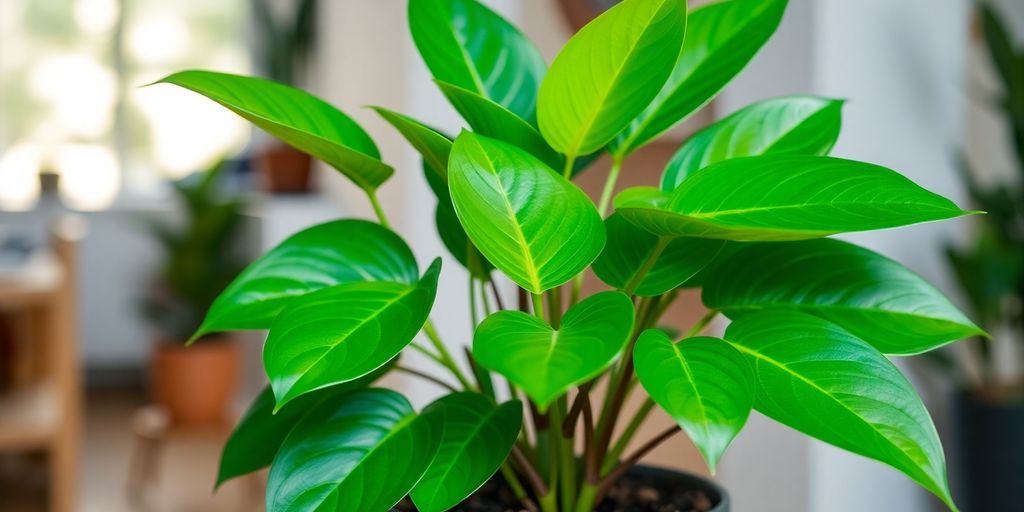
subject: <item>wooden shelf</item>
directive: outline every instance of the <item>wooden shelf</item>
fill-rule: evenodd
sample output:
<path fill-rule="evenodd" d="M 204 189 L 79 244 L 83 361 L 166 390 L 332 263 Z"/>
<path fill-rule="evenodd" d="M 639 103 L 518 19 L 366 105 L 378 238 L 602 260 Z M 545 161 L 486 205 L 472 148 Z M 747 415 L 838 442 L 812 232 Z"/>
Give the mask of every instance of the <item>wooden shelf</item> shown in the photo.
<path fill-rule="evenodd" d="M 47 447 L 55 435 L 60 415 L 57 395 L 51 386 L 44 384 L 25 385 L 15 390 L 0 393 L 0 450 L 7 451 L 40 449 Z"/>

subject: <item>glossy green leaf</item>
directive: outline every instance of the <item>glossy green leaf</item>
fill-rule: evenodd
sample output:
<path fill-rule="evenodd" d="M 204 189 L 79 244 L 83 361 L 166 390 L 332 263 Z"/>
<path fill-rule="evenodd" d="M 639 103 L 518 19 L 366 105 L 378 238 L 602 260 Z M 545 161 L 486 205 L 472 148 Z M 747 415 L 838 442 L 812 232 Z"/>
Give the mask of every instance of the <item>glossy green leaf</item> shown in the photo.
<path fill-rule="evenodd" d="M 633 208 L 651 208 L 662 209 L 667 207 L 671 198 L 669 194 L 656 187 L 646 186 L 635 186 L 623 190 L 614 197 L 613 204 L 616 209 Z"/>
<path fill-rule="evenodd" d="M 791 96 L 761 101 L 736 112 L 693 135 L 675 154 L 664 171 L 661 182 L 661 189 L 669 193 L 691 174 L 709 165 L 732 158 L 768 154 L 826 155 L 831 149 L 840 134 L 842 101 L 809 96 Z"/>
<path fill-rule="evenodd" d="M 541 86 L 538 101 L 538 118 L 542 134 L 552 147 L 566 155 L 577 156 L 593 152 L 605 146 L 645 108 L 663 87 L 681 50 L 686 26 L 686 4 L 684 0 L 625 0 L 602 14 L 573 36 L 557 56 Z"/>
<path fill-rule="evenodd" d="M 370 137 L 356 122 L 336 108 L 307 92 L 265 79 L 204 71 L 185 71 L 171 75 L 157 82 L 174 84 L 201 94 L 222 105 L 288 144 L 323 161 L 343 174 L 364 190 L 374 191 L 393 174 L 392 168 L 381 161 L 379 151 Z"/>
<path fill-rule="evenodd" d="M 607 239 L 604 249 L 592 267 L 596 275 L 607 284 L 618 289 L 625 289 L 641 271 L 645 271 L 644 276 L 634 291 L 637 296 L 656 296 L 670 291 L 697 273 L 712 261 L 725 242 L 720 240 L 688 237 L 682 237 L 664 241 L 665 247 L 652 265 L 648 265 L 648 260 L 659 247 L 659 238 L 630 223 L 618 214 L 614 214 L 605 220 Z"/>
<path fill-rule="evenodd" d="M 479 279 L 487 279 L 493 267 L 482 255 L 469 238 L 459 221 L 454 209 L 450 204 L 444 204 L 439 202 L 435 211 L 435 222 L 442 242 L 455 259 L 475 277 Z"/>
<path fill-rule="evenodd" d="M 303 416 L 318 404 L 326 400 L 336 400 L 344 394 L 367 387 L 392 368 L 396 359 L 392 362 L 357 380 L 326 388 L 302 396 L 290 403 L 275 414 L 274 410 L 275 402 L 272 390 L 268 385 L 252 403 L 232 432 L 224 447 L 220 462 L 217 486 L 228 480 L 263 468 L 270 465 L 286 436 Z"/>
<path fill-rule="evenodd" d="M 935 287 L 899 263 L 866 249 L 839 240 L 824 239 L 796 242 L 739 245 L 716 263 L 705 279 L 702 300 L 710 308 L 719 309 L 733 317 L 767 309 L 784 309 L 797 310 L 824 318 L 845 328 L 884 353 L 903 355 L 920 353 L 959 339 L 984 333 L 945 298 Z"/>
<path fill-rule="evenodd" d="M 567 282 L 584 269 L 598 256 L 605 243 L 605 233 L 601 219 L 589 197 L 573 184 L 560 176 L 540 161 L 515 146 L 464 131 L 455 141 L 449 164 L 449 186 L 457 215 L 470 238 L 488 261 L 527 291 L 539 293 Z"/>
<path fill-rule="evenodd" d="M 626 207 L 617 209 L 628 220 L 655 234 L 666 236 L 694 236 L 742 241 L 776 241 L 818 238 L 838 233 L 875 230 L 968 215 L 949 200 L 922 188 L 897 172 L 877 165 L 822 156 L 765 155 L 727 160 L 710 166 L 692 175 L 673 192 L 668 205 L 662 209 Z"/>
<path fill-rule="evenodd" d="M 473 92 L 438 80 L 438 85 L 443 93 L 472 129 L 476 133 L 514 145 L 528 152 L 554 169 L 562 169 L 564 159 L 550 147 L 538 131 L 530 124 L 503 106 Z"/>
<path fill-rule="evenodd" d="M 500 104 L 524 119 L 535 120 L 535 107 L 538 87 L 546 71 L 546 66 L 539 52 L 521 32 L 498 15 L 474 0 L 410 0 L 408 7 L 410 28 L 414 42 L 433 76 L 438 80 L 450 83 L 473 92 Z"/>
<path fill-rule="evenodd" d="M 637 377 L 652 399 L 680 425 L 699 450 L 713 474 L 719 460 L 746 422 L 754 403 L 755 383 L 752 367 L 740 352 L 722 340 L 708 337 L 693 337 L 674 343 L 663 331 L 647 330 L 638 338 L 634 351 L 634 360 Z"/>
<path fill-rule="evenodd" d="M 799 431 L 838 447 L 891 465 L 934 493 L 955 509 L 948 489 L 944 456 L 939 438 L 928 414 L 912 386 L 893 364 L 874 348 L 841 327 L 819 318 L 794 311 L 765 311 L 742 317 L 731 324 L 725 334 L 725 339 L 744 354 L 754 366 L 757 380 L 755 407 L 759 412 Z"/>
<path fill-rule="evenodd" d="M 613 363 L 625 346 L 633 329 L 634 313 L 632 303 L 626 295 L 619 292 L 601 292 L 582 301 L 569 309 L 562 318 L 558 331 L 540 319 L 519 311 L 501 311 L 486 318 L 478 327 L 474 335 L 473 353 L 479 364 L 506 377 L 517 385 L 542 409 L 571 387 L 593 378 Z"/>
<path fill-rule="evenodd" d="M 412 285 L 419 277 L 415 258 L 410 249 L 398 235 L 376 223 L 354 219 L 346 219 L 321 224 L 304 230 L 290 237 L 251 264 L 215 300 L 192 340 L 212 332 L 234 330 L 267 329 L 280 311 L 291 301 L 297 297 L 323 288 L 345 283 L 369 281 L 390 281 Z"/>
<path fill-rule="evenodd" d="M 422 479 L 409 494 L 420 512 L 441 512 L 451 509 L 473 493 L 497 472 L 508 456 L 519 435 L 522 422 L 523 403 L 515 399 L 498 406 L 481 394 L 469 392 L 460 392 L 443 397 L 432 404 L 425 410 L 425 414 L 436 412 L 443 417 L 444 432 L 438 452 Z"/>
<path fill-rule="evenodd" d="M 289 304 L 273 322 L 264 350 L 264 365 L 277 401 L 278 409 L 296 397 L 317 389 L 357 379 L 384 365 L 409 344 L 425 323 L 434 301 L 441 260 L 436 260 L 415 286 L 390 282 L 368 282 L 343 284 L 305 295 Z"/>
<path fill-rule="evenodd" d="M 671 73 L 658 94 L 618 138 L 614 144 L 613 154 L 626 155 L 653 140 L 707 103 L 744 68 L 775 31 L 781 21 L 787 0 L 731 0 L 710 3 L 693 10 L 688 17 L 685 42 Z"/>
<path fill-rule="evenodd" d="M 398 393 L 383 389 L 370 389 L 351 393 L 338 400 L 324 401 L 302 418 L 285 440 L 273 462 L 267 485 L 266 504 L 269 511 L 386 511 L 401 500 L 420 480 L 438 451 L 443 428 L 437 416 L 432 414 L 416 415 L 408 401 Z"/>
<path fill-rule="evenodd" d="M 429 169 L 441 179 L 447 181 L 447 164 L 452 144 L 451 139 L 437 130 L 415 119 L 381 107 L 371 107 L 398 131 L 422 157 Z"/>

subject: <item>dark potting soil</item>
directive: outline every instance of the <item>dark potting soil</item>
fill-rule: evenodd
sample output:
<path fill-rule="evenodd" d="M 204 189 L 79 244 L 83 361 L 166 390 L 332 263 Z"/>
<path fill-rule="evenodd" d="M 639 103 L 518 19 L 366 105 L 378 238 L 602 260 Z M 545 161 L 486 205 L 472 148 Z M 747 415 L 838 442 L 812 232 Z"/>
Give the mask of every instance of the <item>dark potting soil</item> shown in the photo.
<path fill-rule="evenodd" d="M 706 493 L 699 490 L 678 488 L 665 481 L 645 480 L 636 475 L 628 475 L 613 486 L 608 495 L 595 509 L 596 512 L 709 512 L 714 505 Z M 453 512 L 526 512 L 500 478 L 491 480 L 473 495 L 451 511 Z M 415 508 L 406 500 L 396 506 L 396 510 L 403 512 L 415 512 Z"/>

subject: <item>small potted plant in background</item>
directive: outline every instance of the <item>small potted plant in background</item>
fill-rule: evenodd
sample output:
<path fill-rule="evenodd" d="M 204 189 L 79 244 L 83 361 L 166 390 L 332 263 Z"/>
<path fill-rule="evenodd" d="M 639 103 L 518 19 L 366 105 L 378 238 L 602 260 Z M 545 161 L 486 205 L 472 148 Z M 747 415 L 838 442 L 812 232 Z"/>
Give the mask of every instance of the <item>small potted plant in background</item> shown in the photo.
<path fill-rule="evenodd" d="M 231 335 L 217 334 L 206 336 L 192 349 L 186 350 L 185 344 L 201 323 L 205 313 L 214 300 L 248 263 L 242 254 L 240 239 L 245 203 L 239 198 L 225 199 L 219 189 L 219 182 L 224 164 L 218 164 L 210 170 L 175 182 L 173 186 L 183 217 L 181 222 L 172 222 L 162 219 L 150 219 L 146 225 L 163 251 L 162 262 L 143 299 L 143 313 L 156 333 L 151 372 L 153 393 L 156 400 L 167 409 L 174 423 L 185 425 L 210 425 L 224 420 L 226 408 L 234 393 L 239 374 L 240 350 Z"/>
<path fill-rule="evenodd" d="M 311 52 L 315 43 L 317 0 L 297 0 L 285 4 L 293 9 L 274 9 L 274 5 L 281 3 L 270 0 L 251 0 L 257 35 L 257 49 L 256 60 L 261 72 L 268 78 L 286 84 L 298 87 L 303 85 Z M 264 187 L 271 193 L 288 194 L 309 193 L 312 161 L 308 154 L 271 139 L 264 146 L 258 149 L 255 160 L 255 167 L 262 177 Z"/>
<path fill-rule="evenodd" d="M 958 381 L 962 388 L 955 411 L 963 469 L 960 473 L 967 510 L 1024 510 L 1024 353 L 1024 54 L 992 6 L 983 3 L 979 5 L 980 24 L 988 52 L 1002 86 L 993 101 L 986 101 L 986 107 L 997 109 L 1010 131 L 1016 176 L 989 185 L 964 162 L 962 166 L 964 181 L 974 206 L 988 213 L 976 219 L 973 241 L 961 247 L 950 247 L 947 253 L 950 264 L 964 294 L 980 324 L 997 336 L 992 341 L 981 336 L 967 347 L 966 367 L 959 369 Z"/>
<path fill-rule="evenodd" d="M 428 184 L 438 199 L 435 215 L 441 240 L 470 276 L 471 348 L 453 353 L 430 318 L 441 273 L 440 259 L 421 272 L 411 250 L 392 229 L 376 191 L 394 174 L 369 135 L 346 114 L 306 92 L 261 79 L 204 71 L 182 71 L 161 81 L 203 94 L 292 145 L 324 161 L 365 192 L 377 220 L 344 219 L 314 226 L 291 237 L 250 265 L 216 300 L 193 338 L 233 330 L 270 330 L 262 353 L 270 384 L 251 406 L 224 447 L 219 482 L 270 466 L 266 503 L 268 511 L 367 511 L 520 510 L 559 512 L 602 510 L 728 511 L 728 497 L 706 479 L 636 467 L 644 455 L 684 433 L 697 446 L 712 472 L 753 409 L 816 439 L 893 466 L 956 510 L 947 482 L 944 452 L 929 415 L 909 382 L 886 356 L 915 355 L 982 332 L 930 284 L 892 259 L 828 236 L 947 219 L 969 214 L 948 200 L 879 165 L 826 156 L 839 135 L 841 101 L 809 96 L 778 97 L 748 106 L 697 133 L 683 144 L 656 185 L 613 192 L 630 155 L 694 113 L 740 72 L 781 23 L 786 0 L 730 0 L 688 9 L 684 0 L 625 0 L 600 15 L 572 37 L 549 67 L 520 31 L 475 0 L 409 0 L 408 19 L 413 39 L 442 92 L 469 127 L 453 137 L 388 108 L 375 108 L 422 155 Z M 447 393 L 419 412 L 398 392 L 373 385 L 387 371 L 407 372 Z M 700 288 L 707 315 L 675 336 L 658 327 L 682 288 Z M 572 182 L 601 154 L 612 162 L 602 195 L 592 199 Z M 640 425 L 658 407 L 678 423 L 650 439 L 639 438 Z M 437 372 L 408 368 L 400 358 L 406 349 L 424 354 Z M 719 314 L 732 321 L 718 338 L 701 334 Z M 583 296 L 588 268 L 609 289 Z M 641 395 L 645 404 L 633 415 L 622 409 L 630 395 Z M 503 295 L 495 282 L 508 279 L 518 291 Z"/>

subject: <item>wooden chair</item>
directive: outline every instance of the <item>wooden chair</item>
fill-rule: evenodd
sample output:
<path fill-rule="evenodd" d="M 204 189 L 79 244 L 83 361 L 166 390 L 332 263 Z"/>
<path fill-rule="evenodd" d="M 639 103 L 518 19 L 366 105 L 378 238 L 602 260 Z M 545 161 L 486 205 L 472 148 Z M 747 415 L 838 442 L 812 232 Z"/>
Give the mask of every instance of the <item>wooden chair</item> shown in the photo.
<path fill-rule="evenodd" d="M 78 454 L 82 428 L 82 379 L 76 337 L 76 244 L 84 233 L 84 222 L 76 217 L 66 217 L 56 223 L 52 233 L 52 250 L 28 263 L 24 272 L 0 282 L 0 313 L 9 317 L 15 328 L 15 344 L 13 367 L 13 383 L 8 390 L 0 392 L 0 453 L 44 452 L 47 458 L 49 470 L 49 508 L 54 512 L 70 512 L 76 509 L 78 496 Z"/>

